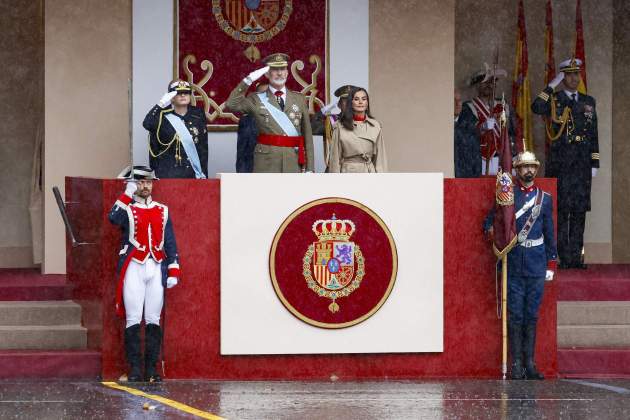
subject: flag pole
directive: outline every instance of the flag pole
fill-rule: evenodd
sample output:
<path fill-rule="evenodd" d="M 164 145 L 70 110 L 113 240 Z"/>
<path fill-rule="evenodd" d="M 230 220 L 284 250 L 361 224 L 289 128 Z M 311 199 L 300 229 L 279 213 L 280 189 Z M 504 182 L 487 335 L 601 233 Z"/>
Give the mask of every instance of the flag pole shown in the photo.
<path fill-rule="evenodd" d="M 507 371 L 508 347 L 507 311 L 507 254 L 505 254 L 501 257 L 502 265 L 502 294 L 501 298 L 502 310 L 502 379 L 506 381 Z"/>

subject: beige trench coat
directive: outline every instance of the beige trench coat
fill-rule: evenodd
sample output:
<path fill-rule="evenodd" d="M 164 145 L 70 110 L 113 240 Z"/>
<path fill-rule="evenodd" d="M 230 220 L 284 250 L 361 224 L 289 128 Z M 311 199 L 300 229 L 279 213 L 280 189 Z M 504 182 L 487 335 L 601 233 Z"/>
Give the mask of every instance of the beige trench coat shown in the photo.
<path fill-rule="evenodd" d="M 329 165 L 329 172 L 338 173 L 376 173 L 387 172 L 387 162 L 381 127 L 380 123 L 376 120 L 368 117 L 364 122 L 354 122 L 354 129 L 350 132 L 338 120 L 333 129 Z"/>

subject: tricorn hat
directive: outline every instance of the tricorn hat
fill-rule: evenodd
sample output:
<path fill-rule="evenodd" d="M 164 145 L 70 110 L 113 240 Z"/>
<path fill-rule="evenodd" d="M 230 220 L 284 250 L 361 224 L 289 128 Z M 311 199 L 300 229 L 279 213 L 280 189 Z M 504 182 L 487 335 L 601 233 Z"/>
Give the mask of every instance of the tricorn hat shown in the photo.
<path fill-rule="evenodd" d="M 337 97 L 342 98 L 348 96 L 351 90 L 352 89 L 356 87 L 352 85 L 343 85 L 334 91 L 334 95 Z"/>
<path fill-rule="evenodd" d="M 484 63 L 484 69 L 476 72 L 472 75 L 469 82 L 469 86 L 473 86 L 479 83 L 482 83 L 492 79 L 492 77 L 496 78 L 503 77 L 507 77 L 507 73 L 506 70 L 499 68 L 492 68 L 486 63 Z"/>
<path fill-rule="evenodd" d="M 133 167 L 133 172 L 128 165 L 121 173 L 116 177 L 119 179 L 149 180 L 158 180 L 153 169 L 146 166 L 138 165 Z"/>

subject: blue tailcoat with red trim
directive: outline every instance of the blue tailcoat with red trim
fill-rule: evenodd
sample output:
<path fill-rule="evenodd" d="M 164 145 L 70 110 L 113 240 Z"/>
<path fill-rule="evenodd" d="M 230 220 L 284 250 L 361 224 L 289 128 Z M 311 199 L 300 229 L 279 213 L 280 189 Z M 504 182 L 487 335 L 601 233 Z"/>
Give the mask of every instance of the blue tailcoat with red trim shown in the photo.
<path fill-rule="evenodd" d="M 137 202 L 123 193 L 118 199 L 110 211 L 108 216 L 111 223 L 120 227 L 122 234 L 120 254 L 117 269 L 118 283 L 116 301 L 116 313 L 122 316 L 124 312 L 122 298 L 123 285 L 127 266 L 132 259 L 142 265 L 148 258 L 152 258 L 162 266 L 162 282 L 165 287 L 167 277 L 180 277 L 179 259 L 173 225 L 169 215 L 167 206 L 155 201 L 150 201 L 146 204 Z"/>

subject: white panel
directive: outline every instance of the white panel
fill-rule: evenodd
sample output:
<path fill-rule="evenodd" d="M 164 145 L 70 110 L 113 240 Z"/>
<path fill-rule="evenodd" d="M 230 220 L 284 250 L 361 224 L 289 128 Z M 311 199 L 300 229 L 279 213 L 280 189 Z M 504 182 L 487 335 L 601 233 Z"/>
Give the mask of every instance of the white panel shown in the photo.
<path fill-rule="evenodd" d="M 147 133 L 141 122 L 146 114 L 166 90 L 167 83 L 172 79 L 173 59 L 173 0 L 133 0 L 133 122 L 134 164 L 148 164 Z M 330 98 L 336 88 L 344 84 L 353 84 L 368 88 L 369 46 L 369 0 L 329 0 L 330 30 Z M 209 133 L 209 174 L 212 178 L 216 172 L 235 172 L 236 150 L 236 132 L 227 133 Z M 315 137 L 314 142 L 316 159 L 315 164 L 316 172 L 324 172 L 322 137 Z"/>
<path fill-rule="evenodd" d="M 443 352 L 443 178 L 441 173 L 408 174 L 221 174 L 221 354 L 273 354 Z M 294 317 L 282 304 L 275 293 L 268 272 L 269 250 L 278 227 L 298 207 L 313 200 L 331 196 L 344 197 L 363 203 L 381 217 L 393 235 L 398 253 L 398 275 L 392 293 L 378 312 L 364 322 L 345 329 L 323 329 L 308 325 Z M 410 186 L 423 194 L 401 194 L 402 185 Z M 304 251 L 296 250 L 295 258 L 301 259 Z"/>
<path fill-rule="evenodd" d="M 142 126 L 142 122 L 145 116 L 167 90 L 167 85 L 173 78 L 173 33 L 174 15 L 173 0 L 133 0 L 133 142 L 134 164 L 148 164 L 147 132 Z"/>

